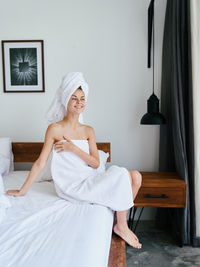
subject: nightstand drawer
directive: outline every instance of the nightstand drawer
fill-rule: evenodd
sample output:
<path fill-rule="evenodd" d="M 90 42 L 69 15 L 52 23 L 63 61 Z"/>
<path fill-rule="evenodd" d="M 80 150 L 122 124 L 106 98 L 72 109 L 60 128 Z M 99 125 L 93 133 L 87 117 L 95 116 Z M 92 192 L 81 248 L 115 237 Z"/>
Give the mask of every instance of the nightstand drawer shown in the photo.
<path fill-rule="evenodd" d="M 185 205 L 185 191 L 181 188 L 176 188 L 168 187 L 170 188 L 164 187 L 153 187 L 155 188 L 147 187 L 141 187 L 138 193 L 134 202 L 136 207 L 137 206 L 150 207 L 156 206 L 154 207 L 184 207 Z"/>

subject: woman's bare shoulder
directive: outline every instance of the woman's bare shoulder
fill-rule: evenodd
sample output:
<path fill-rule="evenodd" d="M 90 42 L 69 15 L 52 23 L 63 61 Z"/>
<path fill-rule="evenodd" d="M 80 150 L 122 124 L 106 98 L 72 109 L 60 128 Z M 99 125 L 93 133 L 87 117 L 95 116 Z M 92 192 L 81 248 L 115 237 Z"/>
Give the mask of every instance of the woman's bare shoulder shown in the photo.
<path fill-rule="evenodd" d="M 88 125 L 83 125 L 84 128 L 85 126 L 85 130 L 89 132 L 89 131 L 93 131 L 94 130 L 92 126 Z"/>
<path fill-rule="evenodd" d="M 87 134 L 88 138 L 90 138 L 94 136 L 95 134 L 94 128 L 92 126 L 88 125 L 83 125 L 85 126 L 85 130 Z"/>
<path fill-rule="evenodd" d="M 62 128 L 62 125 L 56 122 L 57 123 L 53 123 L 49 124 L 49 127 L 48 125 L 47 130 L 54 131 L 58 130 Z"/>
<path fill-rule="evenodd" d="M 57 123 L 53 123 L 49 124 L 48 128 L 47 126 L 46 134 L 56 140 L 57 140 L 62 130 L 62 125 L 56 122 Z"/>

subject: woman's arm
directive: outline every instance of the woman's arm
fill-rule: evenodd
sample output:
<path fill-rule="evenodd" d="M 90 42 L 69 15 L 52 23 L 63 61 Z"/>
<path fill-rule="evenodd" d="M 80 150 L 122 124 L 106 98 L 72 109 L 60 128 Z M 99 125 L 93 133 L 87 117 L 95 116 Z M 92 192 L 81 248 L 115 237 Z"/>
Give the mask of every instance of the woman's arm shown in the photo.
<path fill-rule="evenodd" d="M 55 124 L 52 124 L 48 126 L 48 127 L 45 134 L 45 139 L 42 150 L 38 158 L 34 163 L 30 171 L 26 180 L 22 186 L 20 190 L 8 190 L 5 194 L 19 196 L 24 196 L 27 192 L 31 186 L 37 178 L 41 171 L 45 168 L 46 164 L 54 143 L 54 139 L 56 126 Z"/>

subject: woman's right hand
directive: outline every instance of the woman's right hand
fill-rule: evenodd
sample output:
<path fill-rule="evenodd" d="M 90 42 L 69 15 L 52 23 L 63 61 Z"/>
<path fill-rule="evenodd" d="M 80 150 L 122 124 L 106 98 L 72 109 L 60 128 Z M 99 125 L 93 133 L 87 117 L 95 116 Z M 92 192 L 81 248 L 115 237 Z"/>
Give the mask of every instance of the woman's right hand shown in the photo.
<path fill-rule="evenodd" d="M 7 195 L 19 196 L 23 196 L 26 194 L 19 190 L 9 190 L 7 191 L 6 192 Z"/>

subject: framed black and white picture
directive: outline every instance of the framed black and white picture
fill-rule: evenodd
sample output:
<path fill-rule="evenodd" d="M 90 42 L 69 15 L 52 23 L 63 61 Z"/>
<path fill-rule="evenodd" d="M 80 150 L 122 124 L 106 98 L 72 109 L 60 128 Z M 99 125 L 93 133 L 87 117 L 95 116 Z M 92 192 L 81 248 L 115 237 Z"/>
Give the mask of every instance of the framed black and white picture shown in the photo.
<path fill-rule="evenodd" d="M 4 92 L 39 92 L 45 92 L 44 71 L 44 63 L 43 40 L 2 40 L 2 54 L 3 72 L 3 76 Z"/>

